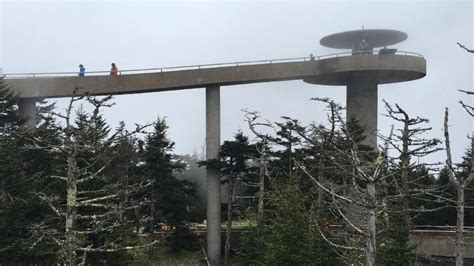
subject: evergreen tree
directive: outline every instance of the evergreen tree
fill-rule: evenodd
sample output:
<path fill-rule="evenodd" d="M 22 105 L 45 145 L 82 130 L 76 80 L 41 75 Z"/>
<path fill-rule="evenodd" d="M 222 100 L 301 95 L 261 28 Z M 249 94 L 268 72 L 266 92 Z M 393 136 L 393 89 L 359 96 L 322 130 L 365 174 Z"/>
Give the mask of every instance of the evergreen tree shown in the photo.
<path fill-rule="evenodd" d="M 444 208 L 436 212 L 430 213 L 426 219 L 429 223 L 422 223 L 425 224 L 444 226 L 456 226 L 456 208 L 453 206 L 449 206 L 451 207 Z M 443 189 L 443 193 L 441 195 L 449 199 L 456 200 L 456 189 L 449 180 L 449 174 L 446 166 L 441 169 L 438 175 L 438 177 L 435 182 L 435 186 L 439 187 Z"/>
<path fill-rule="evenodd" d="M 17 156 L 19 152 L 17 145 L 17 133 L 19 133 L 19 129 L 24 121 L 20 117 L 17 104 L 18 98 L 10 91 L 9 87 L 3 77 L 0 77 L 0 158 L 3 158 L 0 161 L 0 204 L 4 203 L 11 196 L 6 188 L 7 183 L 9 178 L 13 177 L 20 170 L 15 166 L 19 165 Z"/>
<path fill-rule="evenodd" d="M 185 180 L 191 183 L 195 186 L 197 193 L 196 192 L 197 199 L 192 203 L 191 208 L 193 212 L 190 217 L 191 221 L 200 223 L 206 219 L 206 203 L 207 195 L 206 172 L 205 168 L 199 166 L 199 162 L 205 160 L 205 154 L 203 153 L 200 154 L 195 151 L 190 155 L 178 155 L 175 157 L 186 165 L 183 171 L 177 174 L 177 178 L 181 180 Z"/>
<path fill-rule="evenodd" d="M 11 92 L 3 77 L 0 77 L 0 176 L 0 217 L 3 217 L 0 221 L 0 261 L 6 262 L 10 259 L 14 260 L 19 259 L 22 253 L 22 243 L 19 243 L 18 238 L 25 235 L 22 227 L 25 223 L 23 212 L 20 212 L 16 209 L 23 207 L 20 197 L 25 194 L 26 186 L 25 177 L 19 174 L 21 171 L 21 162 L 19 156 L 18 140 L 16 136 L 22 121 L 19 116 L 17 102 L 18 98 Z"/>
<path fill-rule="evenodd" d="M 55 259 L 54 253 L 55 247 L 53 243 L 45 241 L 42 245 L 35 245 L 30 228 L 33 224 L 53 219 L 48 214 L 48 207 L 37 199 L 33 192 L 42 185 L 38 178 L 41 174 L 50 173 L 53 168 L 54 155 L 35 149 L 27 148 L 33 143 L 29 141 L 33 136 L 41 138 L 47 135 L 43 125 L 47 119 L 40 119 L 41 127 L 34 131 L 30 131 L 22 127 L 24 120 L 19 115 L 17 103 L 18 98 L 9 89 L 4 79 L 0 76 L 0 209 L 0 256 L 0 263 L 32 263 L 40 261 L 53 263 Z M 39 110 L 40 115 L 44 113 L 45 108 Z M 51 188 L 54 184 L 49 184 Z"/>
<path fill-rule="evenodd" d="M 153 127 L 153 132 L 147 135 L 140 156 L 142 162 L 141 173 L 152 182 L 152 186 L 150 194 L 151 198 L 151 204 L 149 210 L 155 219 L 159 219 L 172 225 L 175 229 L 171 238 L 170 243 L 173 249 L 188 248 L 190 243 L 185 241 L 180 241 L 183 235 L 182 231 L 186 230 L 185 223 L 190 217 L 190 213 L 189 208 L 196 197 L 196 190 L 193 184 L 184 180 L 180 180 L 176 178 L 176 173 L 182 170 L 184 166 L 181 162 L 175 160 L 172 153 L 174 148 L 174 143 L 167 138 L 167 131 L 168 127 L 165 119 L 158 118 Z"/>
<path fill-rule="evenodd" d="M 242 247 L 239 258 L 243 264 L 258 265 L 342 265 L 333 251 L 321 238 L 317 228 L 317 222 L 310 209 L 311 204 L 309 198 L 301 190 L 297 184 L 298 182 L 296 178 L 290 177 L 289 183 L 280 185 L 276 193 L 272 193 L 268 200 L 271 207 L 266 211 L 264 221 L 246 235 L 243 240 Z"/>
<path fill-rule="evenodd" d="M 403 202 L 403 197 L 400 193 L 393 198 L 395 199 L 390 202 L 389 212 L 388 210 L 390 223 L 379 237 L 379 247 L 377 256 L 379 265 L 416 265 L 417 260 L 416 249 L 416 245 L 409 242 L 410 227 L 406 226 L 406 220 L 408 215 L 408 210 L 404 209 Z"/>
<path fill-rule="evenodd" d="M 21 118 L 18 111 L 18 107 L 17 103 L 19 98 L 11 91 L 9 86 L 2 75 L 0 77 L 0 136 L 10 136 L 24 123 L 24 119 Z"/>
<path fill-rule="evenodd" d="M 270 166 L 275 174 L 275 178 L 283 182 L 287 180 L 295 171 L 294 160 L 300 161 L 302 155 L 300 151 L 301 145 L 301 138 L 299 134 L 302 129 L 299 125 L 298 120 L 287 117 L 283 117 L 284 121 L 275 123 L 278 129 L 275 137 L 270 137 L 268 140 L 278 147 L 272 151 L 271 156 L 274 157 Z"/>
<path fill-rule="evenodd" d="M 120 199 L 121 197 L 120 207 L 123 211 L 123 215 L 125 215 L 127 220 L 134 221 L 135 225 L 135 232 L 138 233 L 141 225 L 140 209 L 145 207 L 147 203 L 146 196 L 151 187 L 151 182 L 141 175 L 139 169 L 139 163 L 138 144 L 140 140 L 126 129 L 125 123 L 121 121 L 118 128 L 116 129 L 118 140 L 113 148 L 114 160 L 111 165 L 117 166 L 110 169 L 110 175 L 120 177 L 119 183 Z M 133 189 L 137 187 L 141 189 Z"/>
<path fill-rule="evenodd" d="M 219 160 L 210 160 L 200 163 L 207 167 L 211 167 L 218 170 L 222 175 L 221 182 L 227 184 L 227 223 L 225 247 L 224 265 L 228 265 L 231 248 L 231 234 L 233 218 L 233 215 L 235 211 L 234 206 L 236 204 L 235 195 L 239 180 L 241 182 L 255 181 L 257 177 L 255 174 L 255 168 L 250 166 L 251 160 L 256 154 L 254 147 L 249 144 L 248 137 L 244 136 L 240 131 L 235 134 L 233 141 L 225 141 L 220 148 Z"/>
<path fill-rule="evenodd" d="M 446 207 L 431 213 L 423 215 L 423 220 L 418 224 L 423 225 L 429 224 L 431 225 L 448 226 L 456 226 L 456 209 L 453 203 L 448 203 Z M 456 189 L 450 181 L 447 166 L 444 166 L 441 170 L 435 182 L 435 186 L 441 188 L 443 193 L 441 195 L 445 198 L 450 199 L 454 202 L 457 197 Z M 460 176 L 467 178 L 471 168 L 471 150 L 469 149 L 464 154 L 460 163 L 456 164 Z M 470 183 L 465 192 L 465 206 L 474 206 L 474 183 Z M 474 209 L 470 208 L 465 208 L 465 226 L 474 226 Z M 437 205 L 443 204 L 446 205 L 445 200 L 438 200 Z"/>

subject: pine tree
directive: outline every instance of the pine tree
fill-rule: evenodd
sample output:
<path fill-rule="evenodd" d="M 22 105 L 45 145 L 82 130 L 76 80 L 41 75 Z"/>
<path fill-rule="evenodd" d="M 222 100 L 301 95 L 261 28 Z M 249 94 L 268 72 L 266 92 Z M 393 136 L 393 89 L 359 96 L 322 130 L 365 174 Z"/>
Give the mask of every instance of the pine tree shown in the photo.
<path fill-rule="evenodd" d="M 301 155 L 300 151 L 301 145 L 301 138 L 299 134 L 301 130 L 298 120 L 287 117 L 283 117 L 284 121 L 275 123 L 278 129 L 275 137 L 270 137 L 268 142 L 272 142 L 275 145 L 282 148 L 280 149 L 274 149 L 271 154 L 271 156 L 277 159 L 272 161 L 271 167 L 275 173 L 275 178 L 283 182 L 288 179 L 288 177 L 294 174 L 295 169 L 294 160 L 301 160 Z"/>
<path fill-rule="evenodd" d="M 5 80 L 3 76 L 0 76 L 0 136 L 10 136 L 24 123 L 24 119 L 22 119 L 18 111 L 18 107 L 17 103 L 19 98 L 11 91 L 9 86 Z"/>
<path fill-rule="evenodd" d="M 181 180 L 185 180 L 193 184 L 196 188 L 196 192 L 197 200 L 192 203 L 191 208 L 192 212 L 191 217 L 192 222 L 201 222 L 206 219 L 206 200 L 207 196 L 206 191 L 207 191 L 206 178 L 206 172 L 205 168 L 199 166 L 199 162 L 205 160 L 205 154 L 203 153 L 200 154 L 195 151 L 190 155 L 177 155 L 176 158 L 185 164 L 185 169 L 181 172 L 177 174 L 177 178 Z"/>
<path fill-rule="evenodd" d="M 6 188 L 7 179 L 15 175 L 18 169 L 14 166 L 18 165 L 18 149 L 15 135 L 18 131 L 23 121 L 20 117 L 17 104 L 18 97 L 13 94 L 3 77 L 0 77 L 0 158 L 3 158 L 0 161 L 0 204 L 7 201 L 7 198 L 10 197 Z"/>
<path fill-rule="evenodd" d="M 47 263 L 53 263 L 55 258 L 51 254 L 55 249 L 51 241 L 40 246 L 35 246 L 30 229 L 33 224 L 51 219 L 47 207 L 34 196 L 33 191 L 42 186 L 38 180 L 40 173 L 50 173 L 53 168 L 53 155 L 38 150 L 26 148 L 31 144 L 30 138 L 34 135 L 39 137 L 46 135 L 42 127 L 33 132 L 22 127 L 24 120 L 19 115 L 17 103 L 18 98 L 9 89 L 4 79 L 0 76 L 0 208 L 0 255 L 0 263 L 33 263 L 39 261 Z M 44 124 L 45 119 L 39 121 Z M 43 114 L 42 108 L 39 113 Z"/>
<path fill-rule="evenodd" d="M 153 127 L 153 131 L 147 135 L 140 154 L 140 159 L 143 163 L 140 171 L 146 178 L 152 182 L 152 186 L 150 194 L 151 205 L 148 211 L 155 218 L 171 224 L 175 229 L 171 238 L 170 243 L 173 249 L 188 248 L 190 244 L 185 241 L 179 241 L 183 236 L 182 230 L 186 230 L 184 224 L 190 217 L 190 213 L 189 208 L 196 197 L 196 190 L 193 184 L 184 180 L 180 180 L 176 178 L 176 173 L 182 170 L 184 166 L 181 162 L 175 160 L 172 153 L 174 149 L 174 142 L 168 139 L 167 134 L 168 127 L 165 119 L 158 118 Z"/>
<path fill-rule="evenodd" d="M 264 220 L 247 234 L 244 238 L 242 244 L 242 248 L 239 254 L 239 259 L 243 264 L 258 265 L 342 265 L 341 261 L 338 260 L 336 255 L 320 236 L 317 227 L 317 222 L 310 209 L 311 203 L 309 197 L 302 192 L 298 185 L 299 180 L 291 176 L 289 182 L 285 184 L 281 184 L 276 191 L 269 196 L 268 201 L 269 207 L 266 211 Z"/>
<path fill-rule="evenodd" d="M 404 209 L 402 193 L 394 197 L 394 199 L 390 202 L 389 211 L 388 210 L 390 223 L 379 237 L 379 247 L 377 256 L 379 265 L 416 265 L 417 260 L 416 245 L 409 242 L 410 227 L 406 225 L 406 222 L 408 214 L 408 210 Z"/>

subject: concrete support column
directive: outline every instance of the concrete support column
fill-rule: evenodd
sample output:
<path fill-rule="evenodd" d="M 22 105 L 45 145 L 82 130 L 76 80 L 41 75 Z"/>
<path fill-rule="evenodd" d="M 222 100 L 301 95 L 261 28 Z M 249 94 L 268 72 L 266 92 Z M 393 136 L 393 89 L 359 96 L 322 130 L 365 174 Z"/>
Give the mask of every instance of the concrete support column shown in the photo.
<path fill-rule="evenodd" d="M 207 255 L 212 266 L 220 265 L 221 245 L 221 230 L 220 226 L 221 222 L 221 190 L 220 175 L 219 171 L 207 169 Z M 218 159 L 220 146 L 220 86 L 210 86 L 206 88 L 206 159 Z"/>
<path fill-rule="evenodd" d="M 346 116 L 348 121 L 352 118 L 356 118 L 365 129 L 366 140 L 362 143 L 377 148 L 377 128 L 378 106 L 378 94 L 376 81 L 369 79 L 366 77 L 359 77 L 351 81 L 347 86 L 347 96 L 346 94 L 347 111 Z"/>
<path fill-rule="evenodd" d="M 36 126 L 36 98 L 20 98 L 18 101 L 19 112 L 22 117 L 26 119 L 25 126 L 28 128 L 35 128 Z"/>

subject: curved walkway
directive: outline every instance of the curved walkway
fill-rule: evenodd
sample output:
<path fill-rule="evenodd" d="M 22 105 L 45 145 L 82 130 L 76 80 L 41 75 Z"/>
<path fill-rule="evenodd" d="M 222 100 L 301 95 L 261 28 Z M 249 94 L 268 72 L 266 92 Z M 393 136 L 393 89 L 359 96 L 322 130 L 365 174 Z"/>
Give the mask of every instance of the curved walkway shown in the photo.
<path fill-rule="evenodd" d="M 260 60 L 246 61 L 222 63 L 217 63 L 194 65 L 179 66 L 136 69 L 119 70 L 119 75 L 128 74 L 133 74 L 142 73 L 171 71 L 182 70 L 202 69 L 206 68 L 223 67 L 235 66 L 236 67 L 247 65 L 266 64 L 290 62 L 302 62 L 347 56 L 352 55 L 352 52 L 343 52 L 339 53 L 335 53 L 317 56 L 299 57 L 278 59 Z M 75 76 L 79 73 L 77 71 L 73 72 L 52 72 L 22 73 L 5 73 L 1 74 L 7 79 L 24 78 L 58 77 Z M 87 76 L 94 75 L 108 75 L 111 70 L 102 70 L 98 71 L 86 71 Z M 423 58 L 422 55 L 414 52 L 398 51 L 394 54 L 416 56 Z M 381 49 L 377 49 L 373 51 L 375 54 L 379 53 Z"/>
<path fill-rule="evenodd" d="M 119 76 L 109 76 L 109 71 L 99 71 L 87 72 L 85 77 L 77 77 L 77 72 L 35 73 L 4 73 L 5 77 L 11 85 L 13 90 L 23 98 L 43 98 L 66 97 L 72 95 L 75 88 L 80 88 L 79 92 L 95 95 L 122 94 L 200 88 L 215 85 L 219 86 L 302 79 L 310 83 L 327 84 L 323 82 L 319 83 L 316 77 L 334 73 L 347 73 L 355 71 L 376 70 L 397 71 L 406 72 L 412 74 L 404 80 L 410 80 L 423 77 L 426 72 L 426 61 L 421 55 L 409 52 L 400 51 L 395 54 L 387 55 L 351 55 L 352 52 L 338 53 L 321 56 L 252 61 L 212 64 L 157 68 L 122 70 Z M 394 80 L 395 83 L 401 80 Z"/>

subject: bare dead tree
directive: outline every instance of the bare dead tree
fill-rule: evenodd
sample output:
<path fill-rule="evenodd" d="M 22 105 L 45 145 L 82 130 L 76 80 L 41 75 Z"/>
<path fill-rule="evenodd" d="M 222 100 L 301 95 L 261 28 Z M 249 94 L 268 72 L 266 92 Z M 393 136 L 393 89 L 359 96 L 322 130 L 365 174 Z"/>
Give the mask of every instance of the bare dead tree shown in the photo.
<path fill-rule="evenodd" d="M 332 246 L 344 250 L 350 250 L 363 251 L 365 255 L 365 265 L 376 265 L 377 214 L 380 207 L 377 188 L 382 180 L 388 177 L 385 170 L 387 166 L 386 162 L 388 149 L 393 133 L 393 128 L 381 150 L 376 157 L 371 159 L 371 157 L 360 150 L 359 144 L 355 141 L 351 131 L 341 117 L 340 110 L 343 110 L 333 102 L 327 99 L 321 100 L 334 107 L 329 108 L 334 111 L 331 115 L 333 122 L 331 128 L 335 128 L 335 125 L 339 125 L 341 133 L 334 132 L 330 134 L 340 134 L 347 142 L 347 146 L 343 149 L 333 143 L 330 148 L 322 149 L 323 154 L 340 172 L 354 180 L 350 185 L 352 189 L 347 193 L 342 193 L 343 190 L 333 182 L 314 177 L 303 164 L 299 164 L 299 168 L 318 186 L 331 198 L 336 213 L 335 217 L 339 217 L 341 222 L 347 226 L 347 230 L 344 237 L 356 239 L 352 241 L 345 241 L 341 243 L 337 243 L 327 237 L 322 233 L 323 238 Z M 353 244 L 363 239 L 366 245 L 358 245 L 354 246 L 347 243 Z M 363 222 L 359 221 L 362 217 Z"/>
<path fill-rule="evenodd" d="M 63 120 L 63 124 L 54 124 L 60 132 L 59 143 L 52 143 L 42 139 L 33 139 L 33 144 L 29 149 L 40 149 L 55 153 L 66 162 L 64 169 L 60 169 L 57 174 L 48 177 L 65 182 L 65 199 L 58 195 L 47 195 L 43 193 L 37 193 L 38 197 L 50 206 L 51 210 L 64 222 L 64 227 L 60 231 L 42 230 L 35 230 L 39 240 L 47 238 L 51 239 L 59 246 L 59 256 L 66 265 L 75 265 L 81 262 L 85 265 L 87 253 L 105 253 L 124 251 L 142 247 L 145 245 L 125 243 L 122 235 L 112 235 L 113 232 L 124 224 L 123 213 L 136 207 L 124 204 L 124 194 L 131 195 L 150 186 L 149 182 L 141 182 L 131 185 L 121 184 L 121 180 L 109 175 L 108 171 L 113 165 L 113 161 L 116 156 L 114 149 L 122 137 L 127 137 L 142 132 L 147 126 L 139 126 L 131 132 L 123 133 L 119 137 L 118 133 L 108 134 L 107 127 L 100 128 L 101 115 L 101 108 L 111 106 L 109 102 L 111 96 L 102 98 L 74 96 L 70 101 L 65 113 L 51 113 L 55 116 Z M 87 114 L 80 111 L 75 114 L 75 104 L 85 99 L 93 108 L 92 114 Z M 88 236 L 108 233 L 112 238 L 99 243 L 88 241 Z M 97 138 L 93 133 L 102 134 L 103 139 Z M 156 244 L 158 241 L 146 244 L 147 246 Z M 135 204 L 145 204 L 144 201 Z M 97 187 L 98 183 L 102 187 Z"/>
<path fill-rule="evenodd" d="M 396 189 L 401 193 L 404 209 L 409 212 L 418 212 L 422 210 L 412 209 L 409 203 L 411 199 L 419 198 L 423 196 L 431 196 L 431 198 L 440 199 L 437 196 L 441 190 L 435 187 L 429 188 L 419 184 L 420 180 L 427 177 L 423 175 L 414 177 L 412 173 L 413 169 L 418 169 L 425 168 L 427 172 L 430 170 L 437 170 L 432 168 L 440 163 L 431 163 L 419 162 L 421 158 L 443 149 L 437 146 L 442 142 L 437 138 L 430 139 L 426 139 L 423 135 L 427 134 L 432 128 L 425 125 L 430 122 L 428 119 L 419 117 L 412 117 L 396 103 L 394 107 L 384 100 L 385 105 L 387 112 L 386 116 L 397 122 L 402 123 L 402 128 L 397 130 L 398 134 L 394 134 L 393 139 L 390 145 L 398 152 L 398 156 L 393 161 L 394 168 L 399 168 L 401 186 L 398 186 L 395 179 Z M 409 227 L 410 223 L 409 215 L 405 215 L 405 222 Z M 418 162 L 411 161 L 414 158 L 418 158 Z M 423 212 L 429 211 L 423 208 Z"/>
<path fill-rule="evenodd" d="M 337 115 L 338 112 L 342 111 L 342 107 L 329 100 L 328 98 L 311 98 L 312 101 L 322 102 L 326 104 L 327 118 L 330 126 L 329 130 L 325 130 L 324 126 L 320 125 L 311 125 L 311 135 L 314 137 L 310 139 L 307 136 L 306 132 L 299 132 L 302 137 L 309 143 L 310 143 L 318 149 L 324 152 L 327 152 L 333 142 L 336 131 Z M 327 162 L 327 156 L 323 156 L 323 154 L 319 153 L 317 172 L 318 170 L 318 178 L 321 182 L 325 183 L 326 179 L 326 172 L 330 168 L 326 166 Z M 316 202 L 317 206 L 322 206 L 323 202 L 323 198 L 324 194 L 321 187 L 317 186 L 317 198 Z M 318 221 L 322 221 L 321 212 L 320 208 L 316 208 L 316 216 Z M 343 177 L 343 187 L 346 189 L 347 185 L 346 183 L 347 179 Z M 343 191 L 343 194 L 347 194 L 347 191 Z"/>
<path fill-rule="evenodd" d="M 256 137 L 257 139 L 256 147 L 259 154 L 258 158 L 254 158 L 258 161 L 259 169 L 259 185 L 258 202 L 258 206 L 257 213 L 259 220 L 263 217 L 264 206 L 265 184 L 265 179 L 270 178 L 268 166 L 269 155 L 268 154 L 269 142 L 269 138 L 268 134 L 262 134 L 256 127 L 273 128 L 272 124 L 267 121 L 263 123 L 257 121 L 260 117 L 259 113 L 255 111 L 241 110 L 245 113 L 244 116 L 249 128 Z"/>
<path fill-rule="evenodd" d="M 465 190 L 470 184 L 474 178 L 474 167 L 472 167 L 474 164 L 474 156 L 471 156 L 471 168 L 469 175 L 466 177 L 455 168 L 457 167 L 453 164 L 451 152 L 451 145 L 449 135 L 449 118 L 448 107 L 445 110 L 444 126 L 444 130 L 446 153 L 447 158 L 446 163 L 448 170 L 450 183 L 455 187 L 457 196 L 456 203 L 457 216 L 456 237 L 456 265 L 463 265 L 464 257 L 464 248 L 465 244 L 464 239 L 464 231 L 465 233 L 464 224 L 465 198 Z M 471 149 L 474 149 L 474 137 L 471 142 Z"/>
<path fill-rule="evenodd" d="M 444 123 L 444 132 L 446 152 L 447 159 L 446 160 L 446 164 L 448 169 L 449 179 L 450 183 L 455 187 L 457 196 L 456 203 L 457 216 L 456 235 L 456 265 L 459 266 L 463 265 L 464 259 L 464 249 L 465 245 L 464 234 L 465 231 L 464 224 L 465 196 L 465 191 L 474 178 L 474 130 L 471 134 L 471 169 L 467 176 L 463 175 L 455 166 L 452 159 L 450 138 L 449 137 L 449 111 L 447 107 L 445 110 Z M 471 117 L 474 117 L 474 110 L 472 106 L 466 104 L 462 101 L 459 102 Z M 460 47 L 470 53 L 474 53 L 474 50 L 469 49 L 460 43 L 457 43 Z M 473 95 L 474 92 L 470 91 L 460 90 L 462 92 L 469 95 Z"/>

